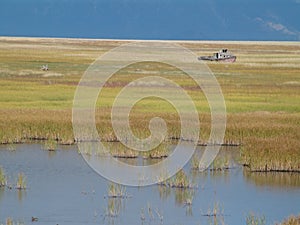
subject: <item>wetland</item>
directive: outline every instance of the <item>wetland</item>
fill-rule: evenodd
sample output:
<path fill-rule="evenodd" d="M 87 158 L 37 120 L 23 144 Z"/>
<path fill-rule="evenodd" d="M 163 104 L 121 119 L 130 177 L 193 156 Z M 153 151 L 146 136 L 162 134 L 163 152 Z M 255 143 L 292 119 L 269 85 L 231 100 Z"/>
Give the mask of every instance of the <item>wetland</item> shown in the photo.
<path fill-rule="evenodd" d="M 168 156 L 172 150 L 168 146 L 183 139 L 180 132 L 180 119 L 175 108 L 169 103 L 161 99 L 149 97 L 137 102 L 131 110 L 129 119 L 133 134 L 141 139 L 150 136 L 148 125 L 152 117 L 160 117 L 165 120 L 167 127 L 167 135 L 162 144 L 150 152 L 143 154 L 122 147 L 111 125 L 111 110 L 114 100 L 123 87 L 136 79 L 148 76 L 164 76 L 184 88 L 194 102 L 198 112 L 201 126 L 196 154 L 185 168 L 175 177 L 159 185 L 138 188 L 118 186 L 109 182 L 95 173 L 84 161 L 78 152 L 72 128 L 72 109 L 75 90 L 82 76 L 91 63 L 101 55 L 116 47 L 130 41 L 72 39 L 0 37 L 0 214 L 0 224 L 30 224 L 36 222 L 47 224 L 221 224 L 270 224 L 279 223 L 291 215 L 299 215 L 300 132 L 300 44 L 295 42 L 182 41 L 175 43 L 190 50 L 197 56 L 210 54 L 223 48 L 229 48 L 237 57 L 237 61 L 233 63 L 206 62 L 209 68 L 215 76 L 221 87 L 225 99 L 227 118 L 226 130 L 220 154 L 207 171 L 200 173 L 197 167 L 201 150 L 208 142 L 211 129 L 211 117 L 209 105 L 205 96 L 192 80 L 177 68 L 157 62 L 135 63 L 120 70 L 108 80 L 98 98 L 95 111 L 96 128 L 102 141 L 106 142 L 113 157 L 128 164 L 151 165 Z M 49 71 L 41 70 L 42 65 L 48 65 Z M 291 216 L 292 224 L 297 224 L 297 218 Z"/>

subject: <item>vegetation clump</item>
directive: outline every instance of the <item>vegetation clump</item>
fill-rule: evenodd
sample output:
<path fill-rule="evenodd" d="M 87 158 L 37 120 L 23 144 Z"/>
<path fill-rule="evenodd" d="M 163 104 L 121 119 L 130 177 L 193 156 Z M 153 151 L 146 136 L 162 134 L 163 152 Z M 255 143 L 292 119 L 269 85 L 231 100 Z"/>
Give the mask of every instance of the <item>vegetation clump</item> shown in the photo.
<path fill-rule="evenodd" d="M 262 216 L 256 215 L 253 213 L 249 213 L 246 218 L 246 225 L 266 225 L 266 221 L 265 216 Z"/>
<path fill-rule="evenodd" d="M 0 187 L 3 187 L 7 185 L 7 181 L 6 178 L 5 173 L 2 167 L 0 167 Z"/>
<path fill-rule="evenodd" d="M 291 216 L 283 221 L 284 222 L 278 223 L 275 224 L 277 225 L 300 225 L 300 215 L 296 216 L 292 216 L 294 215 Z"/>
<path fill-rule="evenodd" d="M 210 170 L 213 171 L 224 171 L 229 169 L 230 168 L 229 159 L 226 157 L 219 157 L 219 158 L 217 157 L 213 162 L 211 167 Z"/>
<path fill-rule="evenodd" d="M 129 158 L 127 159 L 133 158 L 137 158 L 138 156 L 138 152 L 127 148 L 124 146 L 120 146 L 116 147 L 111 150 L 110 151 L 113 157 L 118 158 L 126 158 L 124 159 Z"/>
<path fill-rule="evenodd" d="M 110 198 L 120 198 L 122 199 L 130 197 L 127 193 L 126 190 L 126 188 L 120 184 L 116 184 L 112 183 L 109 185 L 107 197 Z"/>
<path fill-rule="evenodd" d="M 181 170 L 177 173 L 176 174 L 174 180 L 173 178 L 170 184 L 171 187 L 182 188 L 190 188 L 191 186 L 191 185 L 187 176 L 183 170 Z"/>
<path fill-rule="evenodd" d="M 225 224 L 224 219 L 224 210 L 221 206 L 219 202 L 215 202 L 213 205 L 213 206 L 211 209 L 210 207 L 208 208 L 206 213 L 202 213 L 202 216 L 207 217 L 208 217 L 209 223 L 210 224 Z"/>
<path fill-rule="evenodd" d="M 171 178 L 167 179 L 165 179 L 165 175 L 163 173 L 159 179 L 160 182 L 157 184 L 169 187 L 174 188 L 190 189 L 195 188 L 195 186 L 191 184 L 191 183 L 188 177 L 184 171 L 183 168 L 176 173 L 176 175 Z"/>
<path fill-rule="evenodd" d="M 23 190 L 21 189 L 26 189 L 27 185 L 26 187 L 26 178 L 25 176 L 22 172 L 18 174 L 17 182 L 16 185 L 16 189 Z"/>
<path fill-rule="evenodd" d="M 57 148 L 57 141 L 53 139 L 49 139 L 47 140 L 46 140 L 44 144 L 44 148 L 49 151 L 55 151 Z"/>
<path fill-rule="evenodd" d="M 12 218 L 11 217 L 7 217 L 9 218 L 6 218 L 5 225 L 24 225 L 24 223 L 23 222 L 19 222 L 18 220 L 18 222 L 14 222 Z M 2 222 L 1 225 L 3 225 Z"/>
<path fill-rule="evenodd" d="M 108 203 L 106 210 L 105 208 L 104 219 L 108 218 L 113 219 L 119 216 L 121 209 L 121 202 L 116 199 L 110 199 L 109 198 Z"/>

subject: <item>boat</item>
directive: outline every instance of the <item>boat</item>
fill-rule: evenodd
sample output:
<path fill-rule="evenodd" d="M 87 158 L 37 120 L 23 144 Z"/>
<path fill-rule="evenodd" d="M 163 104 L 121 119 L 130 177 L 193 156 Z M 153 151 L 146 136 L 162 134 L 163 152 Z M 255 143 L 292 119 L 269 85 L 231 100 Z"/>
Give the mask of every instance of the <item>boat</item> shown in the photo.
<path fill-rule="evenodd" d="M 229 49 L 221 49 L 220 51 L 215 53 L 211 56 L 202 56 L 197 58 L 200 60 L 217 61 L 231 62 L 235 62 L 236 60 L 236 56 L 232 54 L 227 50 Z"/>

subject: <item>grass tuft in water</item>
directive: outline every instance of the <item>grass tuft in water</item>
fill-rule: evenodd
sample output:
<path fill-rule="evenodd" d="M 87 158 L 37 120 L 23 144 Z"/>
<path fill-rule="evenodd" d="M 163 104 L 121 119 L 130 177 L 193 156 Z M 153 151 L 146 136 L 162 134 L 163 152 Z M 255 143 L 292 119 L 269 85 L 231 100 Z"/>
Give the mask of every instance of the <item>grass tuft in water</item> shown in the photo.
<path fill-rule="evenodd" d="M 163 221 L 164 217 L 162 211 L 157 208 L 153 208 L 151 204 L 148 202 L 146 207 L 146 213 L 144 208 L 141 208 L 140 214 L 140 218 L 142 222 L 142 224 L 146 221 L 150 223 L 148 224 L 152 224 L 152 221 L 159 221 L 158 225 L 159 224 L 163 224 Z"/>
<path fill-rule="evenodd" d="M 21 189 L 26 189 L 26 178 L 25 176 L 22 172 L 18 174 L 17 182 L 16 187 L 16 189 L 23 190 Z"/>
<path fill-rule="evenodd" d="M 224 219 L 224 210 L 221 206 L 219 202 L 215 202 L 212 208 L 210 207 L 208 208 L 206 213 L 202 213 L 202 216 L 208 217 L 209 219 L 209 224 L 215 224 L 213 225 L 221 224 L 225 224 Z"/>
<path fill-rule="evenodd" d="M 13 225 L 14 224 L 12 219 L 10 217 L 6 219 L 6 225 Z"/>
<path fill-rule="evenodd" d="M 276 223 L 276 225 L 300 225 L 300 215 L 296 216 L 292 216 L 294 215 L 290 216 L 290 217 L 286 219 L 281 223 L 280 224 Z"/>
<path fill-rule="evenodd" d="M 210 169 L 212 171 L 222 171 L 226 170 L 230 168 L 229 165 L 229 161 L 228 157 L 219 157 L 221 158 L 217 158 L 214 160 Z"/>
<path fill-rule="evenodd" d="M 5 225 L 24 225 L 24 223 L 23 222 L 19 222 L 19 221 L 15 223 L 11 217 L 8 217 L 6 220 Z"/>
<path fill-rule="evenodd" d="M 247 214 L 246 221 L 246 225 L 266 225 L 266 221 L 265 216 L 261 215 L 263 216 L 255 215 L 255 214 L 251 212 L 251 214 L 250 212 L 248 216 Z"/>
<path fill-rule="evenodd" d="M 108 194 L 107 197 L 110 198 L 128 198 L 129 196 L 126 191 L 126 188 L 120 184 L 116 184 L 112 183 L 109 186 L 108 190 Z"/>
<path fill-rule="evenodd" d="M 176 174 L 176 175 L 168 179 L 167 180 L 168 174 L 164 172 L 159 175 L 158 180 L 159 180 L 158 185 L 163 186 L 174 188 L 184 188 L 182 189 L 196 188 L 196 186 L 192 185 L 188 177 L 184 171 L 184 170 L 180 169 Z"/>
<path fill-rule="evenodd" d="M 0 167 L 0 187 L 3 187 L 7 185 L 7 181 L 6 178 L 5 173 L 2 167 Z"/>
<path fill-rule="evenodd" d="M 191 169 L 194 170 L 198 170 L 201 168 L 199 166 L 200 160 L 199 156 L 194 154 L 194 155 L 191 160 Z"/>
<path fill-rule="evenodd" d="M 7 149 L 10 151 L 16 151 L 16 144 L 11 143 L 10 145 L 9 143 Z"/>
<path fill-rule="evenodd" d="M 169 186 L 175 188 L 191 188 L 193 187 L 190 182 L 188 177 L 183 170 L 180 170 L 173 178 L 169 180 Z"/>
<path fill-rule="evenodd" d="M 104 220 L 106 217 L 111 218 L 115 218 L 119 216 L 121 209 L 121 203 L 115 199 L 109 199 L 107 208 L 105 209 Z"/>
<path fill-rule="evenodd" d="M 49 139 L 45 141 L 44 145 L 44 149 L 50 151 L 55 151 L 57 148 L 57 141 L 53 139 Z"/>

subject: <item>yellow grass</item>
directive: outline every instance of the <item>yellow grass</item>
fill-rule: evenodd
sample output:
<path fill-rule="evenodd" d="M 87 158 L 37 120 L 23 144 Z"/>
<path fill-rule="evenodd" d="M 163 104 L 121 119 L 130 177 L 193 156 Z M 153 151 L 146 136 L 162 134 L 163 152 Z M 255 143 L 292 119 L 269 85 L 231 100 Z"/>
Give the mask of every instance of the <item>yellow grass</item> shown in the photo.
<path fill-rule="evenodd" d="M 300 75 L 300 44 L 296 42 L 236 42 L 195 41 L 177 43 L 188 48 L 197 55 L 209 55 L 222 48 L 227 48 L 237 55 L 237 62 L 232 64 L 208 62 L 208 65 L 220 83 L 225 98 L 228 116 L 226 135 L 224 143 L 242 143 L 242 161 L 253 170 L 299 170 L 300 146 Z M 128 41 L 106 40 L 29 38 L 20 38 L 0 37 L 0 143 L 21 142 L 36 139 L 51 139 L 63 144 L 70 144 L 74 143 L 71 112 L 74 94 L 78 83 L 84 72 L 93 61 L 102 54 Z M 195 83 L 180 71 L 170 66 L 157 63 L 141 64 L 132 65 L 123 69 L 113 76 L 106 85 L 97 102 L 96 118 L 98 131 L 102 139 L 111 141 L 116 139 L 110 123 L 110 110 L 114 99 L 123 86 L 135 79 L 147 76 L 162 75 L 182 86 L 193 99 L 199 112 L 201 127 L 200 142 L 207 141 L 210 131 L 210 111 L 205 97 Z M 160 100 L 149 98 L 138 103 L 133 109 L 130 116 L 130 121 L 134 134 L 140 137 L 149 136 L 148 123 L 153 116 L 161 116 L 166 120 L 168 127 L 168 138 L 180 138 L 179 118 L 175 109 L 169 104 Z M 43 64 L 48 64 L 50 70 L 46 72 L 40 69 Z"/>

